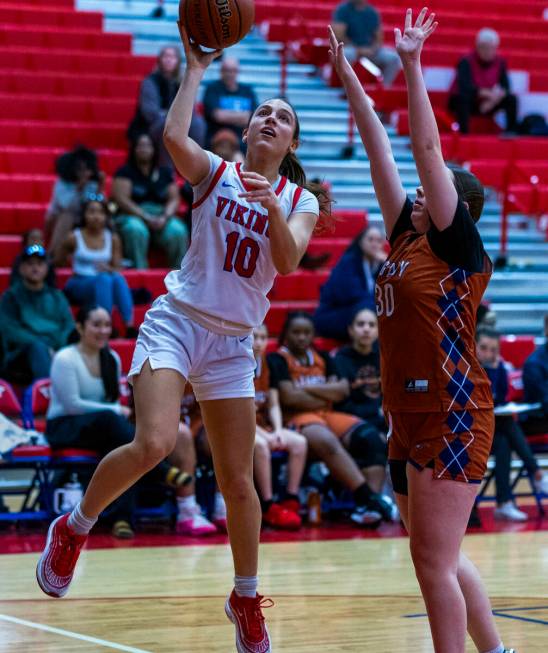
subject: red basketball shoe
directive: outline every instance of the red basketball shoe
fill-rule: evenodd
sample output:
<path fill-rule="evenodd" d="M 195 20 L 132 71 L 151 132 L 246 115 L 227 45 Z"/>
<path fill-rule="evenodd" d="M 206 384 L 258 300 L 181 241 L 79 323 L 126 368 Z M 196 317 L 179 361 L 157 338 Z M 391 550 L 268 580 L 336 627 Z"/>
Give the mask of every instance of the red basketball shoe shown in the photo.
<path fill-rule="evenodd" d="M 300 516 L 294 512 L 286 509 L 276 503 L 272 503 L 263 515 L 263 523 L 274 528 L 286 530 L 296 530 L 300 528 L 302 521 Z"/>
<path fill-rule="evenodd" d="M 261 609 L 274 606 L 273 601 L 258 594 L 255 598 L 239 597 L 234 589 L 225 604 L 225 612 L 230 621 L 236 626 L 236 646 L 238 653 L 271 653 L 269 635 Z"/>
<path fill-rule="evenodd" d="M 56 519 L 51 523 L 48 532 L 46 546 L 37 564 L 36 575 L 38 583 L 43 592 L 54 598 L 63 597 L 68 591 L 81 550 L 87 539 L 87 535 L 78 535 L 68 528 L 67 523 L 70 512 Z"/>

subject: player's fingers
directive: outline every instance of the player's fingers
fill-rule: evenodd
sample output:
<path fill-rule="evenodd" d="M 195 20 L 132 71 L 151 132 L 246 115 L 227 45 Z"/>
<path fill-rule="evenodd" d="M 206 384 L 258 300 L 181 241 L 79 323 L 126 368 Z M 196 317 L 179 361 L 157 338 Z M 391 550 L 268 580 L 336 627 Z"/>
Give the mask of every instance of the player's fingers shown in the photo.
<path fill-rule="evenodd" d="M 415 23 L 415 27 L 421 27 L 422 25 L 428 9 L 427 7 L 423 7 L 423 8 L 419 14 Z"/>
<path fill-rule="evenodd" d="M 394 28 L 395 40 L 395 44 L 398 45 L 401 40 L 402 36 L 401 31 L 399 28 Z"/>
<path fill-rule="evenodd" d="M 406 12 L 404 28 L 406 30 L 411 28 L 412 26 L 412 9 L 408 8 Z"/>
<path fill-rule="evenodd" d="M 433 24 L 435 17 L 435 13 L 431 13 L 426 21 L 423 26 L 423 31 L 428 31 L 428 30 L 431 26 Z"/>
<path fill-rule="evenodd" d="M 434 22 L 432 26 L 428 29 L 426 33 L 426 37 L 429 37 L 436 29 L 438 25 L 438 22 Z"/>

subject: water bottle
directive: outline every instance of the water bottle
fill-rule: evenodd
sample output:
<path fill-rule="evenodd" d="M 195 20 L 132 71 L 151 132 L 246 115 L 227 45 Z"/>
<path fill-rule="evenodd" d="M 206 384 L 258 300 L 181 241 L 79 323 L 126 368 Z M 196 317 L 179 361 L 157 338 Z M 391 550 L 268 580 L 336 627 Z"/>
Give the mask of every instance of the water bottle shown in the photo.
<path fill-rule="evenodd" d="M 61 488 L 56 489 L 53 496 L 53 503 L 54 511 L 59 514 L 64 514 L 73 510 L 83 497 L 83 488 L 79 481 L 76 473 L 72 473 L 70 477 L 70 481 Z"/>
<path fill-rule="evenodd" d="M 314 488 L 308 494 L 307 500 L 308 514 L 308 523 L 311 525 L 317 526 L 321 524 L 321 496 L 318 490 Z"/>

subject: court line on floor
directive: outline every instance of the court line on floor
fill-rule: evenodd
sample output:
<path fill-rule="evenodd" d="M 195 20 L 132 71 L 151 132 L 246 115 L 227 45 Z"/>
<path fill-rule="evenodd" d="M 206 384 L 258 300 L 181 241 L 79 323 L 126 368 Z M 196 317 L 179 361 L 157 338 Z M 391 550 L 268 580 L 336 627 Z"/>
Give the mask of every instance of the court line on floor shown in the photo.
<path fill-rule="evenodd" d="M 150 653 L 152 652 L 119 644 L 105 640 L 46 625 L 21 619 L 7 615 L 0 614 L 0 621 L 4 621 L 55 634 L 61 635 L 70 638 L 98 645 L 127 653 Z"/>

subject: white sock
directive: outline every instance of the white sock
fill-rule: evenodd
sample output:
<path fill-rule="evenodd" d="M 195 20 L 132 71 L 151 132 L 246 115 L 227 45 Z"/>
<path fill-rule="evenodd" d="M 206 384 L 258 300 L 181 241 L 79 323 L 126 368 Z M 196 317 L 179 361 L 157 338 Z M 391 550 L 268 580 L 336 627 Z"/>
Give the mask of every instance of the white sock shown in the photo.
<path fill-rule="evenodd" d="M 85 516 L 81 509 L 80 501 L 70 514 L 67 523 L 68 527 L 74 532 L 79 535 L 88 535 L 90 531 L 96 523 L 98 518 L 89 518 Z"/>
<path fill-rule="evenodd" d="M 178 516 L 177 519 L 179 521 L 186 521 L 192 519 L 196 515 L 197 509 L 196 511 L 197 505 L 195 495 L 191 495 L 186 497 L 177 497 Z"/>
<path fill-rule="evenodd" d="M 502 641 L 496 648 L 489 651 L 483 652 L 486 653 L 504 653 L 505 649 L 503 643 L 502 645 Z"/>
<path fill-rule="evenodd" d="M 215 492 L 213 516 L 218 517 L 226 517 L 226 506 L 224 498 L 220 492 Z"/>
<path fill-rule="evenodd" d="M 234 579 L 235 585 L 235 590 L 238 596 L 242 597 L 255 598 L 257 594 L 258 579 L 257 576 L 241 576 L 235 575 Z"/>

